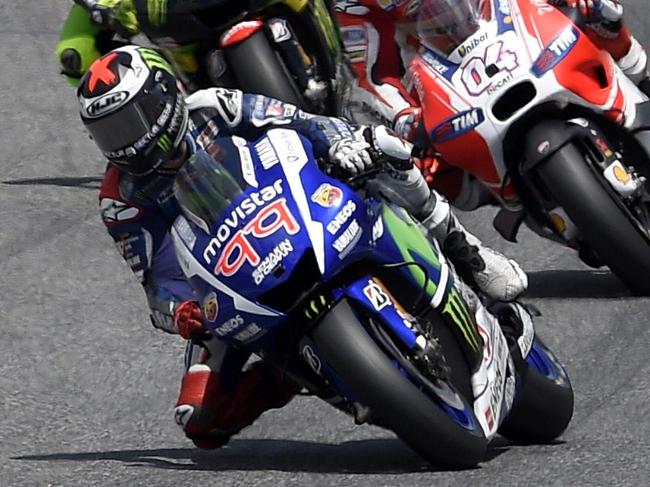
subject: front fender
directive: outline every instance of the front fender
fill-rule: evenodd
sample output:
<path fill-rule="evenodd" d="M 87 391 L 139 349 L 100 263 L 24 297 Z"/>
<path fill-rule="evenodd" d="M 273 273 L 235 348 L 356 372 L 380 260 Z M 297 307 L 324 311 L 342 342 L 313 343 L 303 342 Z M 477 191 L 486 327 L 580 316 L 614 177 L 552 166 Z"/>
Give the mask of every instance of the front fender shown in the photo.
<path fill-rule="evenodd" d="M 521 174 L 526 174 L 541 163 L 551 157 L 563 147 L 579 136 L 584 132 L 585 128 L 559 120 L 547 120 L 536 125 L 525 134 L 524 157 L 520 168 Z"/>

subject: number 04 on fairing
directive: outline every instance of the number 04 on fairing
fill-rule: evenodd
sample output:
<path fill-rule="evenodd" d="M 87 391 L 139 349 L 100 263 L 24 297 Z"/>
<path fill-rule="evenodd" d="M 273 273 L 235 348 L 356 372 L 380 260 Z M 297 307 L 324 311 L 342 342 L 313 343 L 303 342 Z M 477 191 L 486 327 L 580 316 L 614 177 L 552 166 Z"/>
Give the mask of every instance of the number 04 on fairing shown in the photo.
<path fill-rule="evenodd" d="M 491 17 L 474 19 L 477 30 L 446 54 L 423 47 L 409 65 L 407 85 L 418 97 L 423 110 L 424 134 L 420 143 L 433 145 L 441 155 L 441 170 L 449 171 L 451 166 L 461 172 L 466 181 L 478 179 L 504 207 L 495 221 L 496 227 L 505 238 L 514 241 L 520 224 L 524 221 L 537 233 L 578 250 L 583 262 L 596 267 L 607 264 L 633 291 L 647 293 L 650 289 L 650 197 L 647 180 L 650 176 L 650 101 L 622 72 L 606 51 L 598 49 L 576 23 L 545 1 L 529 0 L 486 0 L 491 2 Z M 471 209 L 487 200 L 473 184 L 464 184 L 457 194 L 447 194 L 460 208 Z"/>

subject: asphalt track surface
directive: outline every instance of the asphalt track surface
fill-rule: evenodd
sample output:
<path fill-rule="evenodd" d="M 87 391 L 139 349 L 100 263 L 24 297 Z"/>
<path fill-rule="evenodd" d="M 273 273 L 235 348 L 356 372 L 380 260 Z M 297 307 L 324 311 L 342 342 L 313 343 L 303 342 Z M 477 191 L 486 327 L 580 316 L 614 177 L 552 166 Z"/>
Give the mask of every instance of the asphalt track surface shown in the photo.
<path fill-rule="evenodd" d="M 194 449 L 173 423 L 172 411 L 182 371 L 182 340 L 156 331 L 149 325 L 144 295 L 102 228 L 96 207 L 99 178 L 104 162 L 81 131 L 73 92 L 58 75 L 52 53 L 69 1 L 0 1 L 0 168 L 0 471 L 0 486 L 137 485 L 349 485 L 353 486 L 582 485 L 648 485 L 650 449 L 648 298 L 632 298 L 609 272 L 586 269 L 570 251 L 523 232 L 520 245 L 506 245 L 492 229 L 489 209 L 463 218 L 484 240 L 516 257 L 530 274 L 529 300 L 543 311 L 537 330 L 565 362 L 576 389 L 575 419 L 556 445 L 518 446 L 497 440 L 479 468 L 460 472 L 433 470 L 390 434 L 373 427 L 357 427 L 345 416 L 315 399 L 300 397 L 282 410 L 271 411 L 224 449 L 207 453 Z M 650 18 L 645 0 L 628 0 L 628 18 L 640 37 L 648 42 Z"/>

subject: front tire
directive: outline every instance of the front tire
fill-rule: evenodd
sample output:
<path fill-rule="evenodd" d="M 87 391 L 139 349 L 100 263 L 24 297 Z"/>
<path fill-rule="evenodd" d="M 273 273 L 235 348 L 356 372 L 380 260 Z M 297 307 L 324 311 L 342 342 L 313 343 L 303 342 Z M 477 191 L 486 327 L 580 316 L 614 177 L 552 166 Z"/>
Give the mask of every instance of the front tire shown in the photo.
<path fill-rule="evenodd" d="M 605 186 L 606 180 L 599 181 L 598 176 L 590 167 L 576 146 L 569 143 L 536 169 L 538 174 L 551 196 L 565 211 L 578 228 L 583 238 L 596 252 L 599 258 L 635 293 L 650 294 L 650 242 L 643 235 L 633 220 L 632 216 Z"/>
<path fill-rule="evenodd" d="M 387 425 L 406 443 L 432 464 L 466 468 L 474 466 L 483 459 L 487 446 L 487 441 L 470 407 L 474 428 L 467 429 L 458 424 L 433 401 L 397 370 L 389 358 L 368 334 L 346 300 L 342 300 L 330 311 L 311 333 L 311 337 L 320 353 L 327 363 L 354 393 L 359 401 L 370 408 L 383 424 Z"/>

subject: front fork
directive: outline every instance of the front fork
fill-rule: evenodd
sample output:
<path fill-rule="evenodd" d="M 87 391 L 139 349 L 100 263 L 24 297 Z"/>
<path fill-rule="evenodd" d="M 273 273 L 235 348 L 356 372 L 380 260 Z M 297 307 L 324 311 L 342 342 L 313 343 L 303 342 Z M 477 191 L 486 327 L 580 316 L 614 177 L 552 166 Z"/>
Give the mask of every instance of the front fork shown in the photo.
<path fill-rule="evenodd" d="M 317 79 L 314 63 L 297 40 L 293 31 L 286 19 L 280 18 L 272 18 L 267 23 L 268 30 L 273 41 L 277 49 L 295 80 L 298 87 L 305 98 L 308 99 L 312 107 L 312 111 L 322 112 L 324 108 L 324 104 L 327 98 L 327 92 L 328 86 L 326 82 Z"/>
<path fill-rule="evenodd" d="M 536 231 L 546 237 L 556 240 L 576 249 L 582 249 L 579 230 L 563 208 L 556 203 L 547 193 L 546 189 L 538 181 L 535 168 L 551 158 L 566 145 L 573 144 L 581 151 L 586 162 L 592 165 L 593 170 L 601 173 L 613 192 L 624 201 L 630 202 L 642 194 L 646 179 L 628 164 L 623 163 L 623 157 L 618 148 L 612 146 L 603 130 L 587 118 L 578 117 L 565 121 L 555 120 L 533 129 L 527 133 L 528 147 L 520 172 L 524 187 L 520 190 L 521 194 L 530 193 L 526 200 L 538 208 L 534 224 L 540 226 Z M 512 240 L 513 232 L 506 228 L 497 228 L 501 234 Z M 600 265 L 594 261 L 591 265 Z M 648 137 L 649 147 L 650 151 L 650 137 Z M 583 259 L 589 256 L 585 254 Z"/>
<path fill-rule="evenodd" d="M 453 309 L 455 313 L 471 313 L 470 322 L 475 331 L 475 338 L 470 339 L 477 347 L 470 356 L 471 383 L 473 396 L 473 411 L 487 438 L 492 438 L 512 407 L 515 391 L 516 370 L 509 345 L 496 318 L 479 302 L 475 310 L 468 308 L 453 285 L 452 285 L 441 308 L 443 315 Z M 376 315 L 382 323 L 410 354 L 418 368 L 427 372 L 429 377 L 447 379 L 445 368 L 444 351 L 436 341 L 427 335 L 415 318 L 405 311 L 401 307 L 381 281 L 375 278 L 364 278 L 346 288 L 346 294 L 366 309 L 368 313 Z M 532 321 L 528 321 L 527 330 L 522 336 L 528 337 L 526 344 L 517 344 L 523 355 L 527 355 L 533 338 Z M 464 342 L 469 339 L 464 329 L 463 333 L 455 333 L 457 340 L 466 353 L 468 348 Z M 452 331 L 459 332 L 459 325 L 451 324 Z M 450 324 L 447 315 L 446 324 Z"/>
<path fill-rule="evenodd" d="M 608 141 L 606 134 L 598 127 L 587 119 L 577 118 L 568 122 L 588 129 L 580 142 L 580 147 L 585 153 L 586 158 L 596 172 L 600 173 L 607 183 L 614 194 L 630 209 L 634 208 L 637 201 L 649 198 L 645 189 L 647 178 L 638 172 L 632 160 L 625 161 L 622 153 Z M 578 235 L 578 230 L 561 208 L 558 208 L 554 211 L 563 213 L 563 218 L 558 218 L 552 209 L 550 215 L 554 219 L 555 227 L 567 241 L 572 242 Z M 649 226 L 641 229 L 647 234 Z M 646 206 L 642 204 L 640 208 Z"/>
<path fill-rule="evenodd" d="M 244 20 L 232 26 L 221 35 L 218 48 L 210 51 L 206 58 L 206 69 L 209 80 L 212 84 L 219 86 L 230 86 L 232 81 L 224 54 L 225 50 L 234 45 L 244 41 L 263 28 L 267 38 L 273 45 L 275 51 L 279 54 L 288 70 L 288 74 L 293 78 L 302 96 L 309 101 L 311 111 L 320 113 L 324 111 L 328 95 L 328 82 L 319 80 L 312 58 L 307 54 L 298 40 L 290 23 L 284 17 L 274 17 L 266 19 Z M 299 15 L 310 15 L 305 10 Z"/>

